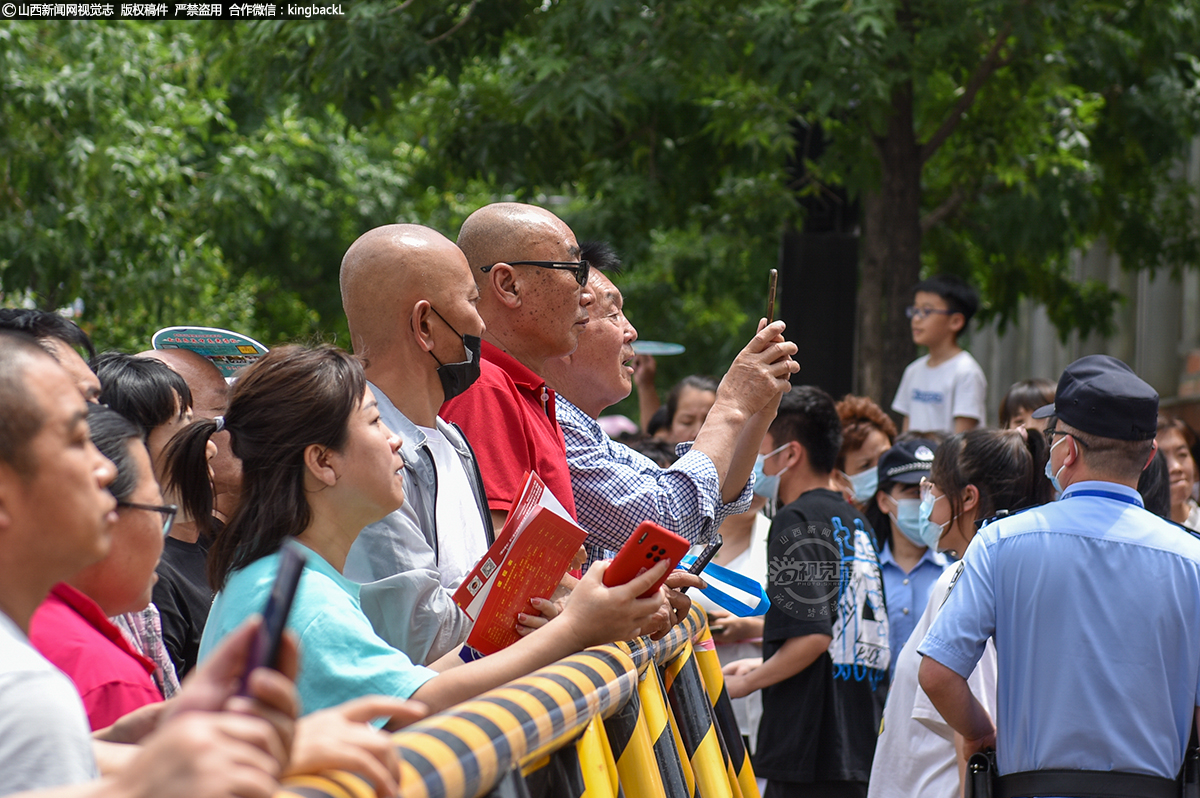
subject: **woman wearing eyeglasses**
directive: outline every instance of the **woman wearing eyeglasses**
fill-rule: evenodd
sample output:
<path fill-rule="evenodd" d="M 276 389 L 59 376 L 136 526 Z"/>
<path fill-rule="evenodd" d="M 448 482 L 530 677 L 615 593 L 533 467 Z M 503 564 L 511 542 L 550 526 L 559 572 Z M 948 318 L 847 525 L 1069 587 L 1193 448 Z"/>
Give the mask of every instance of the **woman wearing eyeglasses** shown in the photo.
<path fill-rule="evenodd" d="M 107 617 L 142 611 L 150 604 L 155 568 L 163 548 L 163 530 L 174 514 L 174 508 L 165 505 L 152 470 L 149 454 L 137 427 L 108 407 L 93 406 L 87 416 L 92 439 L 101 452 L 116 465 L 118 476 L 109 488 L 118 501 L 117 520 L 111 529 L 111 548 L 107 556 L 56 587 L 32 616 L 29 639 L 43 655 L 71 678 L 80 694 L 93 730 L 104 728 L 135 709 L 164 699 L 153 678 L 155 663 L 138 653 Z"/>
<path fill-rule="evenodd" d="M 962 556 L 984 520 L 1046 503 L 1052 499 L 1052 487 L 1044 472 L 1048 448 L 1041 433 L 1018 430 L 975 430 L 950 436 L 937 450 L 929 477 L 921 482 L 920 536 L 932 549 Z M 933 586 L 925 611 L 899 654 L 873 762 L 869 792 L 870 798 L 910 797 L 957 798 L 966 762 L 957 759 L 954 734 L 917 683 L 921 656 L 917 651 L 962 569 L 961 561 L 948 567 Z M 973 693 L 993 716 L 996 703 L 996 653 L 991 641 L 968 683 Z"/>

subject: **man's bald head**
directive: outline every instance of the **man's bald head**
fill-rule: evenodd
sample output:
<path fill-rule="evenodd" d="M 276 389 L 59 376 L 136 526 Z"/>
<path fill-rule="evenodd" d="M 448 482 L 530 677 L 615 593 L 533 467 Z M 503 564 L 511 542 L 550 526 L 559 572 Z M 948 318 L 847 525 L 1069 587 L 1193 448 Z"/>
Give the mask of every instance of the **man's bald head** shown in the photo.
<path fill-rule="evenodd" d="M 341 294 L 355 353 L 369 357 L 387 352 L 395 343 L 397 336 L 407 333 L 408 315 L 416 302 L 424 298 L 436 307 L 448 291 L 461 287 L 468 278 L 465 258 L 457 246 L 435 230 L 420 225 L 394 224 L 376 228 L 364 234 L 352 244 L 343 259 L 340 272 Z"/>
<path fill-rule="evenodd" d="M 182 376 L 192 394 L 194 412 L 201 417 L 209 418 L 223 413 L 228 401 L 228 386 L 219 368 L 206 357 L 188 349 L 165 349 L 140 352 L 136 356 L 160 361 Z"/>
<path fill-rule="evenodd" d="M 579 248 L 569 227 L 552 212 L 532 205 L 505 202 L 487 205 L 471 214 L 463 224 L 457 240 L 458 245 L 465 255 L 477 282 L 483 279 L 480 268 L 494 263 L 531 259 L 531 250 L 549 241 L 563 243 L 569 251 L 569 257 L 578 260 Z"/>

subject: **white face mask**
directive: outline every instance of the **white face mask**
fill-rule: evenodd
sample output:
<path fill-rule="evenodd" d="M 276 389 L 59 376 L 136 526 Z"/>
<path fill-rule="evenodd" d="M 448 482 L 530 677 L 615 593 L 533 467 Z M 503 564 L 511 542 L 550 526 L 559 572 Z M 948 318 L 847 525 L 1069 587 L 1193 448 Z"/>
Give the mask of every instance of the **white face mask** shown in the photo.
<path fill-rule="evenodd" d="M 774 503 L 778 503 L 778 495 L 780 478 L 791 466 L 786 466 L 775 475 L 764 475 L 763 470 L 765 460 L 781 452 L 787 448 L 789 444 L 785 444 L 767 454 L 759 454 L 756 458 L 754 466 L 754 483 L 753 492 L 757 495 L 767 499 Z"/>

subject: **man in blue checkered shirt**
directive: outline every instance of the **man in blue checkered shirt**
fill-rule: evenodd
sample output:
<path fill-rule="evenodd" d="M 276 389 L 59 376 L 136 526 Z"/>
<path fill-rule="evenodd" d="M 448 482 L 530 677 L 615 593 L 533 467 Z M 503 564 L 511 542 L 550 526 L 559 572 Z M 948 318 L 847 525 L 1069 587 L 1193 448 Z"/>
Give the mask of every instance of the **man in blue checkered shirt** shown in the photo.
<path fill-rule="evenodd" d="M 640 523 L 649 519 L 695 542 L 704 542 L 726 516 L 743 512 L 750 506 L 753 465 L 764 433 L 774 418 L 780 397 L 790 388 L 789 377 L 800 368 L 791 357 L 798 347 L 782 338 L 783 322 L 776 322 L 760 331 L 738 355 L 719 387 L 716 401 L 694 442 L 679 444 L 680 459 L 667 470 L 626 446 L 610 439 L 595 421 L 603 410 L 625 398 L 632 391 L 632 344 L 638 333 L 622 313 L 622 294 L 603 272 L 620 266 L 608 245 L 584 243 L 582 257 L 593 265 L 589 283 L 596 299 L 589 308 L 589 319 L 573 355 L 547 363 L 545 378 L 558 393 L 557 418 L 563 432 L 579 524 L 590 533 L 586 543 L 590 563 L 618 549 Z"/>

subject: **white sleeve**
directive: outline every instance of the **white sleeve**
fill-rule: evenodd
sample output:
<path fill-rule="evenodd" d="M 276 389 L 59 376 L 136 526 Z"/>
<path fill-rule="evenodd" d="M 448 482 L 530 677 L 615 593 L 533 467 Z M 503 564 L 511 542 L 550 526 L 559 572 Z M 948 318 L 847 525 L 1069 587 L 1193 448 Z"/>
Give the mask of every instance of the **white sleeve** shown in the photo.
<path fill-rule="evenodd" d="M 15 792 L 85 783 L 97 777 L 90 733 L 82 703 L 72 683 L 60 673 L 26 671 L 0 675 L 0 771 L 5 775 L 0 787 L 0 796 Z"/>
<path fill-rule="evenodd" d="M 915 361 L 907 366 L 905 370 L 891 406 L 892 410 L 907 416 L 911 416 L 911 384 L 914 367 L 917 361 Z"/>
<path fill-rule="evenodd" d="M 977 362 L 972 357 L 968 362 L 968 367 L 959 371 L 953 387 L 952 416 L 976 419 L 982 424 L 986 419 L 985 401 L 987 389 L 986 377 Z"/>

